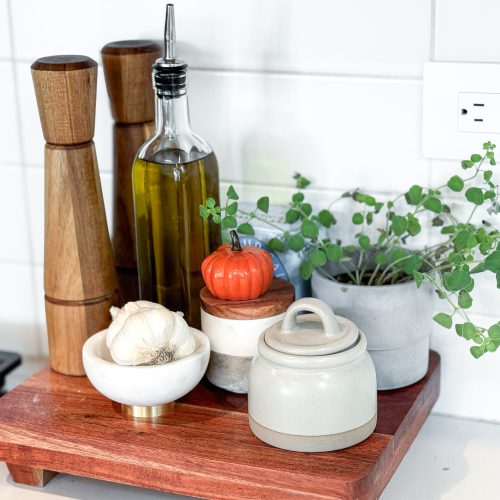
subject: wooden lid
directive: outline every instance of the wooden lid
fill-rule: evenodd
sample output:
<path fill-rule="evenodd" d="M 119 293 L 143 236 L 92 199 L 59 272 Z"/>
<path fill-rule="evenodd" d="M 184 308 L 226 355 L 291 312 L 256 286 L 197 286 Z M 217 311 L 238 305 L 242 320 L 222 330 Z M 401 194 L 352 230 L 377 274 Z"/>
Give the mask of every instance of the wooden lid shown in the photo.
<path fill-rule="evenodd" d="M 92 140 L 94 133 L 96 98 L 97 63 L 89 57 L 80 55 L 57 55 L 38 59 L 31 65 L 32 75 L 44 138 L 49 144 L 67 145 L 87 143 Z"/>
<path fill-rule="evenodd" d="M 154 96 L 151 77 L 153 63 L 161 56 L 161 46 L 155 42 L 147 40 L 127 40 L 112 42 L 104 46 L 102 50 L 102 58 L 107 90 L 110 101 L 112 114 L 117 123 L 142 123 L 154 120 Z"/>
<path fill-rule="evenodd" d="M 206 287 L 201 290 L 200 295 L 200 300 L 202 308 L 208 313 L 214 316 L 227 319 L 247 320 L 265 318 L 275 316 L 284 313 L 294 300 L 295 294 L 294 287 L 290 282 L 276 278 L 274 278 L 270 288 L 267 293 L 256 299 L 245 301 L 234 301 L 222 300 L 214 297 Z"/>

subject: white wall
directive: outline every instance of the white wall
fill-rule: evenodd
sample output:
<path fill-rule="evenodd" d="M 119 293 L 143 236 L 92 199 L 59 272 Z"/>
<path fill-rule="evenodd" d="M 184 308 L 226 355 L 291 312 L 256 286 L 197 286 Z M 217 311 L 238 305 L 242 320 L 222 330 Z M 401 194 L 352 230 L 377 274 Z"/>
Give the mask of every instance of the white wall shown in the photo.
<path fill-rule="evenodd" d="M 311 0 L 307 2 L 296 0 L 177 0 L 176 5 L 179 52 L 191 65 L 189 90 L 193 128 L 212 143 L 219 159 L 222 180 L 235 183 L 249 200 L 268 192 L 274 202 L 285 202 L 291 191 L 291 174 L 297 170 L 309 176 L 316 187 L 312 194 L 325 203 L 343 190 L 357 186 L 381 195 L 390 195 L 418 182 L 427 185 L 447 177 L 457 163 L 425 160 L 421 153 L 422 64 L 429 60 L 478 61 L 500 62 L 500 33 L 497 28 L 500 6 L 496 0 Z M 43 306 L 43 145 L 29 68 L 37 57 L 60 53 L 84 53 L 100 61 L 99 50 L 108 41 L 135 38 L 157 38 L 162 35 L 164 1 L 92 0 L 77 3 L 60 0 L 0 0 L 0 225 L 0 347 L 32 355 L 47 353 Z M 436 329 L 432 343 L 443 355 L 442 395 L 434 411 L 500 421 L 500 401 L 496 384 L 500 376 L 500 352 L 475 361 L 468 353 L 469 345 L 450 332 Z M 96 143 L 108 216 L 111 196 L 111 121 L 101 70 L 99 76 Z M 489 325 L 498 319 L 500 301 L 484 291 L 474 305 L 477 321 Z"/>

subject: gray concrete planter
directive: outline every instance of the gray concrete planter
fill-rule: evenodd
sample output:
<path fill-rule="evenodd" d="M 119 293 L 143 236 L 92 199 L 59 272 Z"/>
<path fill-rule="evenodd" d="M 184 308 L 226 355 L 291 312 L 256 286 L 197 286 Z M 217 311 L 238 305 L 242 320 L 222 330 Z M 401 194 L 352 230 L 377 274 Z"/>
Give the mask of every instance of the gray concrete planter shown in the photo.
<path fill-rule="evenodd" d="M 365 333 L 368 343 L 368 350 L 375 364 L 377 379 L 377 389 L 382 390 L 396 389 L 410 385 L 424 377 L 428 369 L 429 341 L 432 326 L 433 304 L 432 287 L 425 285 L 418 290 L 414 282 L 393 285 L 375 286 L 364 286 L 343 284 L 323 276 L 315 270 L 312 277 L 312 295 L 326 302 L 336 313 L 352 320 Z"/>

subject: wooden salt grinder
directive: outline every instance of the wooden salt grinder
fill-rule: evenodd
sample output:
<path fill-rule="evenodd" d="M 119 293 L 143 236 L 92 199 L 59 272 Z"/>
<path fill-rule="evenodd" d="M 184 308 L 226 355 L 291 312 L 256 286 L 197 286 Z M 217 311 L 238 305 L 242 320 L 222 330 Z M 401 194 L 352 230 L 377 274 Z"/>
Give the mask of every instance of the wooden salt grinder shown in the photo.
<path fill-rule="evenodd" d="M 34 62 L 31 69 L 44 137 L 47 143 L 45 147 L 45 264 L 44 271 L 45 305 L 51 366 L 55 371 L 69 375 L 84 375 L 81 350 L 88 336 L 108 327 L 110 320 L 109 310 L 115 294 L 115 272 L 111 245 L 109 237 L 93 139 L 94 131 L 96 96 L 97 62 L 87 57 L 70 55 L 41 58 Z"/>
<path fill-rule="evenodd" d="M 157 43 L 147 40 L 113 41 L 102 48 L 102 57 L 107 89 L 114 121 L 114 163 L 113 244 L 118 284 L 118 301 L 120 305 L 139 299 L 138 275 L 137 271 L 132 181 L 132 166 L 137 151 L 148 138 L 152 136 L 154 129 L 154 97 L 151 79 L 152 63 L 161 56 L 161 48 Z"/>

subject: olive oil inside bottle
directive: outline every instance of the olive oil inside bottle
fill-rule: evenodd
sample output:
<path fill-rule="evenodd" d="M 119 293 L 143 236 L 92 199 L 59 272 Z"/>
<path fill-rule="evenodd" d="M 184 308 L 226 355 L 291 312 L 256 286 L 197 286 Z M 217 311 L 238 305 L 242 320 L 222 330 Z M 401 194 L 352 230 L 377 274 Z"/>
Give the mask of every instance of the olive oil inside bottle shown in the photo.
<path fill-rule="evenodd" d="M 209 196 L 219 201 L 218 172 L 217 161 L 213 152 L 203 157 L 190 162 L 159 163 L 138 158 L 134 161 L 133 172 L 134 198 L 137 238 L 137 255 L 142 299 L 157 302 L 175 311 L 182 311 L 189 326 L 200 328 L 200 316 L 199 293 L 204 284 L 201 274 L 201 264 L 205 257 L 220 245 L 220 229 L 218 225 L 210 221 L 202 219 L 199 213 L 199 205 L 204 204 Z M 182 160 L 183 154 L 179 151 L 178 159 Z M 176 152 L 170 150 L 169 158 Z"/>

